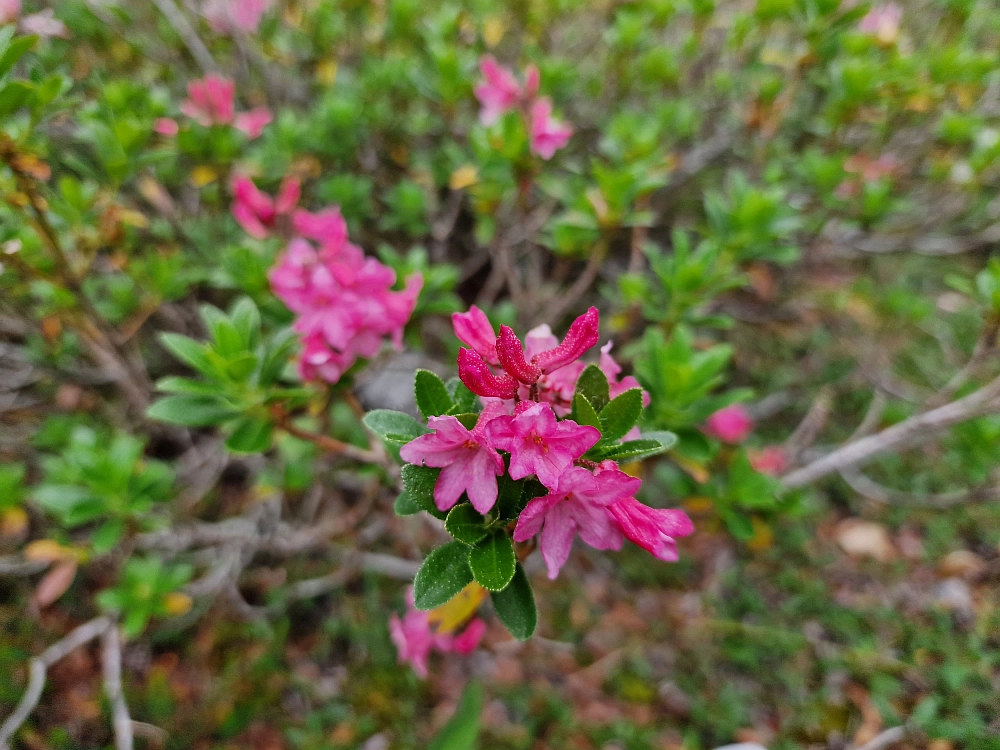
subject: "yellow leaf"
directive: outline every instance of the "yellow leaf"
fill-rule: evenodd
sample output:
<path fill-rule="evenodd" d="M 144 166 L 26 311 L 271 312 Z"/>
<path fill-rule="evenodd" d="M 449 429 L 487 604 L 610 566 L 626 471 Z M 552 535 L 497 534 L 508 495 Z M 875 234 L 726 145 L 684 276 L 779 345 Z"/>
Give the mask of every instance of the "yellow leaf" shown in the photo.
<path fill-rule="evenodd" d="M 714 503 L 710 498 L 702 496 L 693 496 L 686 499 L 683 503 L 684 508 L 689 512 L 693 514 L 706 514 L 714 511 Z"/>
<path fill-rule="evenodd" d="M 932 105 L 932 100 L 929 94 L 923 93 L 913 95 L 909 98 L 906 104 L 906 109 L 920 113 L 928 112 Z"/>
<path fill-rule="evenodd" d="M 179 592 L 173 592 L 168 594 L 165 600 L 165 608 L 168 614 L 175 616 L 180 616 L 185 614 L 191 609 L 193 602 L 189 595 Z"/>
<path fill-rule="evenodd" d="M 138 228 L 147 228 L 149 225 L 149 221 L 145 215 L 138 211 L 133 209 L 123 208 L 120 212 L 120 220 L 122 224 Z"/>
<path fill-rule="evenodd" d="M 497 46 L 503 38 L 506 25 L 501 16 L 493 15 L 486 18 L 483 28 L 483 38 L 485 43 L 488 48 L 492 48 Z"/>
<path fill-rule="evenodd" d="M 0 515 L 0 537 L 11 537 L 18 536 L 26 531 L 28 524 L 28 516 L 24 509 L 19 508 L 9 508 Z"/>
<path fill-rule="evenodd" d="M 620 466 L 621 471 L 630 476 L 641 478 L 642 468 L 642 461 L 633 461 Z"/>
<path fill-rule="evenodd" d="M 767 523 L 756 517 L 752 517 L 753 536 L 747 543 L 748 548 L 754 551 L 765 551 L 773 546 L 774 538 L 773 530 Z"/>
<path fill-rule="evenodd" d="M 206 165 L 199 165 L 192 170 L 190 176 L 191 183 L 198 187 L 203 187 L 210 184 L 218 179 L 218 174 L 214 168 Z"/>
<path fill-rule="evenodd" d="M 453 190 L 460 190 L 475 185 L 478 181 L 478 169 L 473 165 L 465 165 L 455 170 L 451 175 L 449 181 L 449 187 Z"/>
<path fill-rule="evenodd" d="M 429 612 L 429 623 L 440 633 L 450 633 L 470 618 L 485 598 L 486 590 L 476 582 L 472 582 L 445 604 Z"/>
<path fill-rule="evenodd" d="M 702 463 L 676 455 L 671 455 L 671 459 L 683 470 L 687 473 L 700 484 L 708 483 L 711 475 Z"/>
<path fill-rule="evenodd" d="M 32 542 L 26 546 L 23 553 L 25 558 L 30 561 L 40 561 L 51 562 L 63 560 L 72 559 L 73 555 L 72 550 L 62 545 L 54 540 L 45 539 Z"/>
<path fill-rule="evenodd" d="M 328 87 L 333 86 L 336 81 L 338 70 L 338 63 L 336 59 L 327 59 L 319 62 L 316 67 L 315 75 L 318 82 Z"/>

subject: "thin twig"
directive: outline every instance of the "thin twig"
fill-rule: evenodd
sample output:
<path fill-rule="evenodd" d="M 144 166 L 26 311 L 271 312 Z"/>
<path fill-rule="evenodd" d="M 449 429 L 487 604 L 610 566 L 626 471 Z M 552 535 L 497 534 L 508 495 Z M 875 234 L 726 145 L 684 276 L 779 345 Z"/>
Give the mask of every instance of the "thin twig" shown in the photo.
<path fill-rule="evenodd" d="M 885 486 L 873 480 L 857 468 L 846 468 L 839 472 L 844 481 L 857 493 L 867 499 L 881 503 L 892 503 L 914 507 L 942 509 L 965 503 L 986 502 L 994 502 L 1000 499 L 1000 487 L 975 487 L 947 492 L 924 495 L 900 491 Z"/>
<path fill-rule="evenodd" d="M 968 396 L 927 412 L 921 413 L 877 433 L 848 443 L 803 467 L 783 476 L 782 481 L 786 489 L 801 487 L 832 473 L 862 464 L 875 456 L 922 443 L 949 427 L 990 412 L 997 408 L 1000 397 L 1000 377 Z"/>
<path fill-rule="evenodd" d="M 583 271 L 573 284 L 563 294 L 557 295 L 544 311 L 543 319 L 555 323 L 565 314 L 592 285 L 598 274 L 606 254 L 606 244 L 602 241 L 592 252 Z"/>
<path fill-rule="evenodd" d="M 882 750 L 903 741 L 909 733 L 906 727 L 894 727 L 884 731 L 862 746 L 851 749 L 853 750 Z"/>
<path fill-rule="evenodd" d="M 828 420 L 833 404 L 833 389 L 826 385 L 819 392 L 802 420 L 785 442 L 785 452 L 790 462 L 795 464 L 802 452 L 813 445 Z"/>
<path fill-rule="evenodd" d="M 997 337 L 1000 332 L 1000 317 L 992 316 L 986 320 L 969 359 L 963 367 L 936 393 L 926 401 L 925 408 L 933 408 L 948 402 L 970 379 L 978 368 L 996 349 Z"/>
<path fill-rule="evenodd" d="M 112 719 L 116 750 L 133 750 L 133 728 L 123 691 L 121 675 L 122 666 L 121 643 L 117 625 L 113 624 L 105 629 L 102 638 L 103 649 L 102 654 L 102 664 L 104 679 L 104 685 L 112 710 Z"/>
<path fill-rule="evenodd" d="M 204 73 L 218 72 L 219 68 L 211 54 L 194 29 L 180 10 L 172 0 L 153 0 L 154 3 L 178 34 Z"/>
<path fill-rule="evenodd" d="M 112 625 L 111 619 L 102 615 L 81 625 L 31 660 L 29 683 L 17 707 L 0 728 L 0 750 L 10 750 L 9 741 L 26 720 L 37 705 L 42 695 L 48 668 L 77 648 L 104 634 Z"/>

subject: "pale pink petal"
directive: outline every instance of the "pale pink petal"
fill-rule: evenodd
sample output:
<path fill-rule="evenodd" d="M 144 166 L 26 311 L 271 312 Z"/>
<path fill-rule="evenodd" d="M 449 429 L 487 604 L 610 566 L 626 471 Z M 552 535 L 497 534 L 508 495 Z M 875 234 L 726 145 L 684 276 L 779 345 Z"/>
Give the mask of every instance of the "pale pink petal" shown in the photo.
<path fill-rule="evenodd" d="M 153 130 L 158 134 L 167 137 L 171 137 L 176 136 L 179 131 L 179 126 L 177 122 L 170 118 L 159 118 L 153 122 Z"/>
<path fill-rule="evenodd" d="M 273 116 L 270 110 L 266 107 L 259 107 L 247 112 L 240 113 L 235 116 L 235 127 L 242 132 L 246 134 L 248 138 L 252 140 L 258 138 L 262 133 L 264 128 L 273 120 Z"/>
<path fill-rule="evenodd" d="M 454 652 L 465 655 L 472 653 L 478 646 L 486 631 L 486 624 L 482 619 L 477 617 L 470 622 L 463 632 L 456 636 L 452 639 L 451 647 Z"/>
<path fill-rule="evenodd" d="M 570 515 L 564 510 L 560 504 L 552 508 L 546 516 L 545 524 L 540 537 L 540 548 L 547 567 L 548 577 L 551 581 L 558 577 L 558 573 L 569 557 L 576 528 L 575 524 Z"/>

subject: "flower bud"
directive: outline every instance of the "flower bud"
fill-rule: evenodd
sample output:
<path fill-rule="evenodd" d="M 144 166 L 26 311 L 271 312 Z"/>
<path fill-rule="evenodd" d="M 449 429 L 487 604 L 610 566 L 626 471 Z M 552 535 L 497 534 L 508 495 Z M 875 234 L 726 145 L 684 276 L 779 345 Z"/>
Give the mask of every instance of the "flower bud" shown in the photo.
<path fill-rule="evenodd" d="M 470 349 L 460 348 L 457 361 L 459 376 L 464 385 L 471 391 L 479 396 L 499 398 L 505 400 L 514 398 L 519 388 L 519 383 L 510 376 L 505 374 L 498 376 L 493 374 L 486 363 L 480 355 Z"/>
<path fill-rule="evenodd" d="M 521 342 L 510 327 L 502 325 L 496 343 L 496 352 L 500 363 L 506 372 L 525 385 L 535 384 L 541 375 L 540 368 L 526 361 Z"/>

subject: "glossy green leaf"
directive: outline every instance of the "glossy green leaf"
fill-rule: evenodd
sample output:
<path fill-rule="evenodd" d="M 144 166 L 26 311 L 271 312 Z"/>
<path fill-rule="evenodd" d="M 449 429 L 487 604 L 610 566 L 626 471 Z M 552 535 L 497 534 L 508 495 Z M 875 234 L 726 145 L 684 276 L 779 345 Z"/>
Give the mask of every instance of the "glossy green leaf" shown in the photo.
<path fill-rule="evenodd" d="M 362 420 L 364 424 L 388 444 L 404 445 L 419 436 L 431 432 L 428 428 L 409 415 L 398 411 L 381 409 L 368 412 Z"/>
<path fill-rule="evenodd" d="M 514 575 L 508 586 L 501 591 L 491 593 L 492 602 L 497 615 L 503 624 L 514 637 L 520 640 L 525 640 L 533 634 L 537 625 L 537 611 L 532 590 L 528 579 L 521 564 L 517 563 Z"/>
<path fill-rule="evenodd" d="M 473 580 L 473 575 L 469 565 L 469 548 L 456 540 L 432 551 L 424 561 L 414 580 L 414 597 L 415 607 L 420 610 L 431 610 L 446 603 Z"/>
<path fill-rule="evenodd" d="M 263 453 L 271 448 L 274 423 L 269 419 L 249 416 L 241 419 L 235 427 L 232 434 L 226 442 L 226 446 L 233 452 L 242 453 Z"/>
<path fill-rule="evenodd" d="M 609 442 L 619 440 L 634 427 L 642 413 L 642 391 L 638 388 L 633 388 L 622 393 L 607 404 L 600 412 L 601 431 L 604 440 Z"/>
<path fill-rule="evenodd" d="M 173 395 L 161 399 L 150 406 L 146 415 L 153 419 L 189 427 L 200 427 L 216 425 L 238 416 L 239 412 L 220 397 L 205 395 Z"/>
<path fill-rule="evenodd" d="M 443 380 L 434 373 L 424 369 L 418 369 L 415 374 L 414 391 L 417 406 L 425 419 L 446 414 L 455 406 Z"/>
<path fill-rule="evenodd" d="M 469 545 L 474 545 L 486 537 L 488 533 L 483 516 L 469 503 L 463 503 L 452 508 L 447 517 L 445 524 L 446 530 L 457 540 Z"/>
<path fill-rule="evenodd" d="M 595 411 L 599 413 L 609 401 L 609 385 L 606 375 L 595 365 L 588 365 L 577 379 L 575 394 L 580 394 L 586 398 Z"/>
<path fill-rule="evenodd" d="M 469 554 L 469 563 L 475 580 L 489 591 L 502 591 L 511 581 L 515 573 L 516 557 L 511 539 L 504 530 L 495 530 L 475 545 Z"/>

